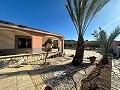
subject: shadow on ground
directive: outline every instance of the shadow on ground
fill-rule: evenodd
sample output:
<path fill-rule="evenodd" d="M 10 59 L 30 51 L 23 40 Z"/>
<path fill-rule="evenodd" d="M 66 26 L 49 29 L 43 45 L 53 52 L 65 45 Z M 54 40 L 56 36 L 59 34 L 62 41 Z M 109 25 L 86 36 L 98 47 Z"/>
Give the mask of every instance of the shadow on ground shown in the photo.
<path fill-rule="evenodd" d="M 80 70 L 82 70 L 87 68 L 92 65 L 89 63 L 83 63 L 79 66 L 75 67 L 70 63 L 62 65 L 57 65 L 43 66 L 40 64 L 31 64 L 34 68 L 34 65 L 39 65 L 39 68 L 38 69 L 30 70 L 25 70 L 16 72 L 12 72 L 3 74 L 0 74 L 0 78 L 6 78 L 1 76 L 8 76 L 6 77 L 18 75 L 21 74 L 19 75 L 24 75 L 25 73 L 23 72 L 27 72 L 31 75 L 35 75 L 46 74 L 50 72 L 54 72 L 63 70 L 63 72 L 64 70 L 67 74 L 68 72 L 66 68 L 68 68 L 70 70 L 71 74 L 73 74 Z"/>

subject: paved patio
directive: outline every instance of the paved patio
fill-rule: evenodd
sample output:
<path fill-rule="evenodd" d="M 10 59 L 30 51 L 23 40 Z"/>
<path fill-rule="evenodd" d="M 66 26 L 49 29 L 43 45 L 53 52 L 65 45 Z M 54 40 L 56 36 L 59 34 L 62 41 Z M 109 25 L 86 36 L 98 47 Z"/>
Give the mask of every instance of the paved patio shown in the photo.
<path fill-rule="evenodd" d="M 112 62 L 112 71 L 111 84 L 111 90 L 120 90 L 120 59 L 113 59 Z"/>
<path fill-rule="evenodd" d="M 46 60 L 52 63 L 48 66 L 42 66 L 43 60 L 31 62 L 24 65 L 20 65 L 20 67 L 15 67 L 15 66 L 3 68 L 4 69 L 0 69 L 0 90 L 42 90 L 42 88 L 45 84 L 49 84 L 53 86 L 54 90 L 74 90 L 74 83 L 72 79 L 70 77 L 72 76 L 77 83 L 78 84 L 79 84 L 78 86 L 80 86 L 80 81 L 83 80 L 81 79 L 87 75 L 85 74 L 89 74 L 94 67 L 96 65 L 91 65 L 87 59 L 84 59 L 84 62 L 80 65 L 82 66 L 77 67 L 73 67 L 70 63 L 72 61 L 72 57 L 67 57 L 68 56 L 64 57 L 58 57 L 53 59 L 53 58 Z M 92 51 L 88 51 L 89 53 L 87 54 L 91 55 L 95 55 L 97 58 L 96 63 L 101 57 L 102 56 L 98 53 Z M 87 57 L 86 55 L 85 57 Z M 79 88 L 81 87 L 77 87 Z"/>

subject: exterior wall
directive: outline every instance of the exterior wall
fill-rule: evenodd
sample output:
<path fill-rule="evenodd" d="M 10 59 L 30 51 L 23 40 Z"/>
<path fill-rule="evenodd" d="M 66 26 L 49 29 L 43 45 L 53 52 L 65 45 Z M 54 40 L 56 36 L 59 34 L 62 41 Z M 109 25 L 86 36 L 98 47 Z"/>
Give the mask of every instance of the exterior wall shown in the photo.
<path fill-rule="evenodd" d="M 120 44 L 120 41 L 114 41 L 111 46 L 111 49 L 113 49 L 113 52 L 117 54 L 117 57 L 120 57 L 120 46 L 117 45 Z"/>
<path fill-rule="evenodd" d="M 120 48 L 117 47 L 116 50 L 117 57 L 120 57 Z"/>
<path fill-rule="evenodd" d="M 114 52 L 116 52 L 116 48 L 118 44 L 118 43 L 114 41 L 113 43 L 112 41 L 111 50 L 112 48 Z"/>
<path fill-rule="evenodd" d="M 40 53 L 42 50 L 42 36 L 39 36 L 35 35 L 37 36 L 33 35 L 32 38 L 32 52 L 33 54 L 38 53 Z"/>
<path fill-rule="evenodd" d="M 15 49 L 15 35 L 13 31 L 1 30 L 0 31 L 0 49 Z"/>

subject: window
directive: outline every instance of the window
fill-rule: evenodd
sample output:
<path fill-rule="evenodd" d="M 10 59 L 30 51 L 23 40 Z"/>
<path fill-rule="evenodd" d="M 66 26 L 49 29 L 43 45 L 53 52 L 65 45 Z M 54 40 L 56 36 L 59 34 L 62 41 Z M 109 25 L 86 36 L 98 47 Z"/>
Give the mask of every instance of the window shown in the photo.
<path fill-rule="evenodd" d="M 23 38 L 18 38 L 18 48 L 31 48 L 32 45 L 31 44 L 32 40 L 31 39 Z"/>
<path fill-rule="evenodd" d="M 31 39 L 27 39 L 26 42 L 26 44 L 27 48 L 31 48 L 32 46 L 32 40 Z"/>

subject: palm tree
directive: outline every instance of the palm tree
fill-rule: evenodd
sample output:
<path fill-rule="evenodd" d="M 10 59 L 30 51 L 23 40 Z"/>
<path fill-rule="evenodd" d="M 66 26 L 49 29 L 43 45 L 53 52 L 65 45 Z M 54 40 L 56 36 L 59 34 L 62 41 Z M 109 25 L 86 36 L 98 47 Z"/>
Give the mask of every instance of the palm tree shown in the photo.
<path fill-rule="evenodd" d="M 100 28 L 99 27 L 100 31 L 101 32 L 94 31 L 94 33 L 92 34 L 96 40 L 100 43 L 103 49 L 102 52 L 103 53 L 102 64 L 108 64 L 108 57 L 109 49 L 111 45 L 114 40 L 120 33 L 120 27 L 118 27 L 110 34 L 109 38 L 108 36 L 106 32 L 107 31 L 105 31 Z"/>
<path fill-rule="evenodd" d="M 84 34 L 90 23 L 97 13 L 98 12 L 111 0 L 67 0 L 67 2 L 66 7 L 68 11 L 74 25 L 76 29 L 78 35 L 78 39 L 77 44 L 75 56 L 73 58 L 72 64 L 76 66 L 77 65 L 78 65 L 83 61 L 84 51 Z"/>

